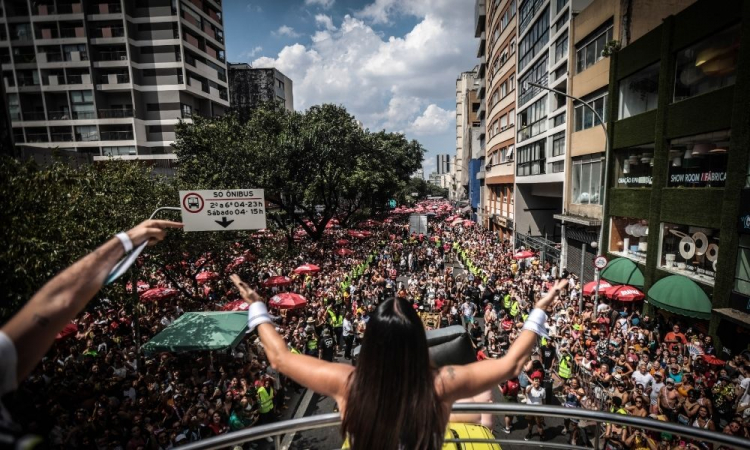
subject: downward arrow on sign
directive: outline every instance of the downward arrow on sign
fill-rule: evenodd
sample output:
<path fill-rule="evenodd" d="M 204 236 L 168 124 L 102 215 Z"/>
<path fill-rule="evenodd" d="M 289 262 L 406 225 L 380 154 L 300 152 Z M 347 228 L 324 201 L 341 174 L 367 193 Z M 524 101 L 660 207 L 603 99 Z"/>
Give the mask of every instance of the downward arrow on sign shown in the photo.
<path fill-rule="evenodd" d="M 215 221 L 216 223 L 220 225 L 224 228 L 227 228 L 230 224 L 234 222 L 234 220 L 227 220 L 227 218 L 225 215 L 222 219 L 222 221 Z"/>

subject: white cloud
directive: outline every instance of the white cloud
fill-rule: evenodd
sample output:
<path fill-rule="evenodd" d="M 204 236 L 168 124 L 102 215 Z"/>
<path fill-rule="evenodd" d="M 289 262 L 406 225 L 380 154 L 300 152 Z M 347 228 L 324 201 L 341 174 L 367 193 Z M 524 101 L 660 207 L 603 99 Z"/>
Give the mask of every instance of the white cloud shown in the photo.
<path fill-rule="evenodd" d="M 319 6 L 325 9 L 329 9 L 335 2 L 335 0 L 305 0 L 305 5 L 310 6 L 314 5 Z"/>
<path fill-rule="evenodd" d="M 275 67 L 293 80 L 295 107 L 301 110 L 320 103 L 342 104 L 368 128 L 374 130 L 403 131 L 410 137 L 424 136 L 426 141 L 434 141 L 441 151 L 454 145 L 453 125 L 455 114 L 450 105 L 455 102 L 455 81 L 461 72 L 472 69 L 476 63 L 476 41 L 473 37 L 473 8 L 458 9 L 454 0 L 377 0 L 353 16 L 345 16 L 341 22 L 334 24 L 329 16 L 316 15 L 317 29 L 306 46 L 299 43 L 285 47 L 274 58 L 262 57 L 252 63 L 254 67 Z M 384 36 L 373 28 L 373 22 L 384 23 L 395 19 L 397 14 L 417 17 L 417 23 L 406 35 Z M 433 140 L 433 136 L 439 136 L 439 141 Z"/>
<path fill-rule="evenodd" d="M 255 13 L 262 13 L 263 11 L 262 7 L 259 5 L 253 3 L 249 3 L 246 5 L 246 9 L 248 12 Z"/>
<path fill-rule="evenodd" d="M 410 125 L 407 131 L 413 133 L 417 136 L 424 136 L 437 133 L 442 133 L 455 127 L 455 110 L 449 111 L 441 108 L 434 104 L 430 104 L 419 117 L 416 118 Z"/>
<path fill-rule="evenodd" d="M 333 24 L 331 17 L 324 14 L 317 14 L 315 17 L 316 24 L 324 28 L 329 31 L 335 31 L 336 27 Z"/>
<path fill-rule="evenodd" d="M 263 49 L 262 46 L 257 46 L 253 48 L 253 49 L 242 52 L 237 55 L 241 59 L 249 59 L 258 56 Z"/>
<path fill-rule="evenodd" d="M 294 38 L 301 36 L 302 35 L 296 32 L 295 32 L 293 28 L 286 25 L 281 25 L 276 31 L 272 32 L 273 35 L 278 36 L 286 36 Z"/>

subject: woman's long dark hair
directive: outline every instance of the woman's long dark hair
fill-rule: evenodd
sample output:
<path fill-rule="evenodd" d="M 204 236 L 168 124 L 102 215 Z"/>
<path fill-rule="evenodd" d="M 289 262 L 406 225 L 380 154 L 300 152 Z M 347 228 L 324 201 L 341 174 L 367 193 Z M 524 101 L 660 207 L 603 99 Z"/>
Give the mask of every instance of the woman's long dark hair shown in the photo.
<path fill-rule="evenodd" d="M 431 363 L 423 324 L 410 304 L 403 299 L 389 298 L 381 304 L 368 322 L 356 369 L 352 375 L 341 432 L 343 437 L 348 438 L 353 450 L 394 450 L 400 448 L 420 450 L 436 450 L 441 448 L 448 415 L 435 390 L 435 371 Z"/>

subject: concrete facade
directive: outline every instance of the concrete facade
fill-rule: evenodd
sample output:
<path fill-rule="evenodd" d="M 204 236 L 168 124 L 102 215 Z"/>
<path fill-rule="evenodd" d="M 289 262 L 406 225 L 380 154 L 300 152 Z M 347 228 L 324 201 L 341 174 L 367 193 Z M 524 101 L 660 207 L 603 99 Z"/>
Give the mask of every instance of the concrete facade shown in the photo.
<path fill-rule="evenodd" d="M 515 111 L 517 28 L 517 0 L 487 1 L 486 24 L 486 31 L 480 38 L 479 56 L 486 52 L 486 90 L 487 114 L 486 125 L 485 180 L 484 199 L 482 203 L 483 225 L 497 232 L 499 239 L 511 239 L 513 234 L 514 206 L 514 160 L 516 111 Z"/>
<path fill-rule="evenodd" d="M 477 93 L 480 82 L 476 70 L 461 73 L 456 82 L 456 159 L 453 166 L 455 172 L 451 179 L 455 195 L 454 200 L 458 201 L 467 200 L 469 193 L 469 164 L 472 157 L 472 128 L 481 128 L 477 113 L 480 105 L 477 99 Z"/>
<path fill-rule="evenodd" d="M 211 116 L 223 114 L 229 105 L 221 3 L 211 0 L 156 0 L 69 2 L 50 0 L 35 2 L 2 0 L 4 14 L 0 18 L 0 62 L 16 146 L 46 149 L 56 148 L 85 154 L 97 161 L 111 158 L 152 160 L 157 167 L 168 168 L 175 157 L 172 151 L 175 124 L 196 114 Z"/>
<path fill-rule="evenodd" d="M 247 63 L 229 63 L 229 88 L 231 109 L 237 111 L 242 120 L 247 120 L 251 111 L 263 102 L 276 101 L 283 104 L 288 111 L 294 111 L 293 98 L 293 81 L 275 68 L 253 68 Z"/>

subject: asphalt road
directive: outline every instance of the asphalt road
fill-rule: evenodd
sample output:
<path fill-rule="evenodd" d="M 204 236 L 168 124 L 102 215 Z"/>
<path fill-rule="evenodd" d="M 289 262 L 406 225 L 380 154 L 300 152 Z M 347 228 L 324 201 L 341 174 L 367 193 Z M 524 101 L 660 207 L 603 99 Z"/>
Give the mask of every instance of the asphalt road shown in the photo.
<path fill-rule="evenodd" d="M 282 450 L 325 450 L 340 449 L 343 441 L 339 435 L 339 427 L 333 427 L 296 433 L 282 437 Z M 334 412 L 335 403 L 331 398 L 319 395 L 305 389 L 299 388 L 286 394 L 291 398 L 287 401 L 288 409 L 282 411 L 282 416 L 279 420 L 287 420 L 296 417 L 325 414 Z M 543 448 L 545 442 L 552 442 L 563 444 L 568 443 L 568 436 L 562 435 L 563 421 L 557 418 L 546 418 L 545 441 L 541 441 L 536 428 L 531 440 L 525 446 L 505 444 L 501 446 L 505 450 L 514 450 L 524 448 Z M 513 422 L 511 434 L 505 434 L 502 430 L 504 426 L 503 416 L 496 416 L 493 429 L 495 437 L 499 439 L 523 440 L 527 431 L 527 422 L 524 417 L 516 417 Z M 497 387 L 493 391 L 493 401 L 498 402 L 505 402 Z M 265 442 L 258 442 L 258 449 L 273 448 Z M 454 263 L 454 273 L 458 274 L 463 271 L 460 265 Z M 340 354 L 337 362 L 348 363 Z M 406 281 L 406 277 L 399 277 L 397 281 Z"/>

